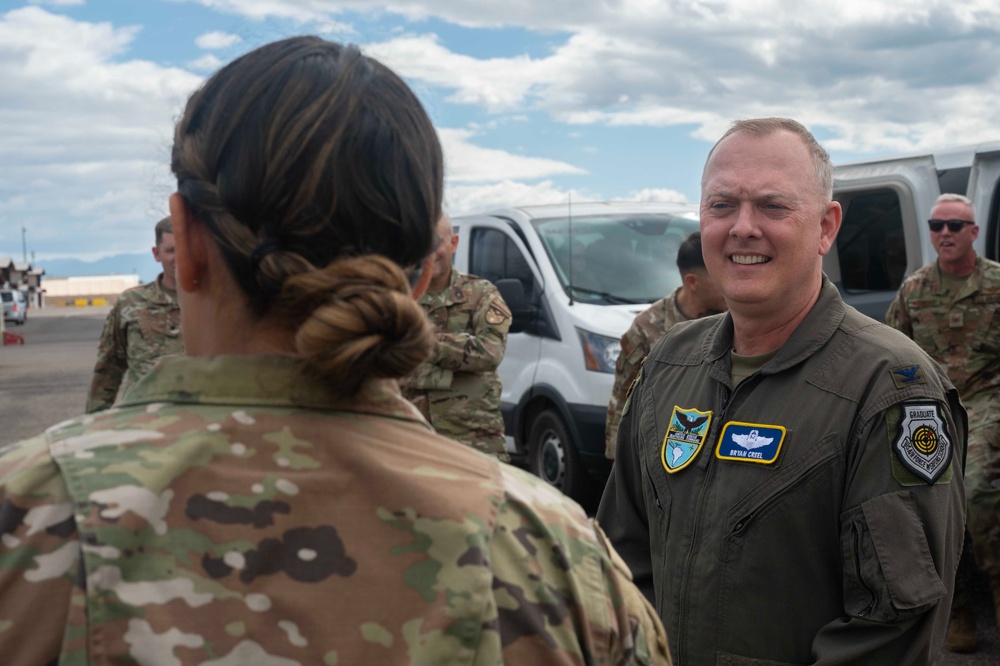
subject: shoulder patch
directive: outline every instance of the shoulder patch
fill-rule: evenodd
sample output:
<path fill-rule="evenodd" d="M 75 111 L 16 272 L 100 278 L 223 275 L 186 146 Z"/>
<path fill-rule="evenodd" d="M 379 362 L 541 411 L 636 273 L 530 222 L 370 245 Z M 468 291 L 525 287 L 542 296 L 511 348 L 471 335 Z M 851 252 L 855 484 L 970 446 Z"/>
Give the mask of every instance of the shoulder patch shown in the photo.
<path fill-rule="evenodd" d="M 950 467 L 953 448 L 946 424 L 942 418 L 938 404 L 913 402 L 900 405 L 902 412 L 898 428 L 898 432 L 892 442 L 892 447 L 898 460 L 905 469 L 929 485 L 933 485 Z M 894 465 L 894 476 L 902 483 L 906 484 Z"/>
<path fill-rule="evenodd" d="M 661 449 L 661 463 L 667 473 L 673 474 L 688 466 L 698 454 L 707 437 L 712 418 L 713 412 L 675 406 L 673 410 Z"/>
<path fill-rule="evenodd" d="M 889 370 L 894 383 L 897 388 L 906 388 L 907 386 L 926 383 L 922 370 L 919 365 L 911 365 L 907 366 L 902 366 Z"/>
<path fill-rule="evenodd" d="M 511 317 L 511 313 L 504 303 L 499 298 L 494 298 L 491 303 L 486 313 L 485 318 L 486 322 L 491 325 L 497 325 L 502 323 Z"/>

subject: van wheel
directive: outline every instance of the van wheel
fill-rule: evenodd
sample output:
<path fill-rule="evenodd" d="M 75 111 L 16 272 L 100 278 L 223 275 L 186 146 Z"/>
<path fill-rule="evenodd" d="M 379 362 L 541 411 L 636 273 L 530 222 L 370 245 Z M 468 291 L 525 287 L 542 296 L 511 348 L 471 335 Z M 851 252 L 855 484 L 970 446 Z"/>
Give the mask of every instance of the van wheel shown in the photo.
<path fill-rule="evenodd" d="M 588 492 L 592 484 L 587 471 L 582 464 L 569 436 L 563 421 L 555 411 L 548 409 L 538 414 L 531 426 L 528 439 L 529 466 L 531 471 L 545 481 L 579 502 L 589 501 Z"/>

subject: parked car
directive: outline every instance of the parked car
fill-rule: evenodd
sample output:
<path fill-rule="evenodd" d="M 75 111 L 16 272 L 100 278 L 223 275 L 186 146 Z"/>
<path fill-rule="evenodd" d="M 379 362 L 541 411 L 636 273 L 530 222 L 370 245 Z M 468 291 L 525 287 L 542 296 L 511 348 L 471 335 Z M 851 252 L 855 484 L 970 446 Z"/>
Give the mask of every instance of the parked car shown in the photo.
<path fill-rule="evenodd" d="M 2 300 L 3 314 L 5 321 L 12 321 L 19 325 L 23 324 L 26 320 L 28 305 L 26 295 L 20 290 L 6 289 L 0 291 L 0 300 Z"/>
<path fill-rule="evenodd" d="M 457 269 L 495 282 L 514 314 L 504 360 L 498 369 L 502 384 L 501 399 L 509 452 L 526 459 L 530 470 L 585 505 L 592 504 L 610 470 L 610 462 L 604 456 L 604 427 L 621 337 L 637 314 L 681 285 L 675 257 L 681 240 L 698 228 L 697 206 L 685 204 L 613 202 L 509 208 L 452 218 L 460 239 L 455 259 Z"/>

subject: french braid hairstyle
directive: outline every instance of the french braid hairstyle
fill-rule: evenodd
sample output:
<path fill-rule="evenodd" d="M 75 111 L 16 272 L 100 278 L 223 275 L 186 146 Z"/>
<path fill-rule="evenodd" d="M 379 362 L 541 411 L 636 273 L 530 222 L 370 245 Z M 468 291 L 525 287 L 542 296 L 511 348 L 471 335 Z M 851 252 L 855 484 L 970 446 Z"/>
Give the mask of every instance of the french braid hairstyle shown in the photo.
<path fill-rule="evenodd" d="M 319 374 L 339 395 L 353 395 L 366 377 L 405 377 L 430 354 L 434 338 L 420 307 L 414 301 L 404 269 L 413 268 L 431 252 L 435 224 L 442 211 L 443 161 L 437 134 L 417 97 L 395 73 L 352 46 L 345 46 L 307 35 L 270 43 L 239 58 L 215 73 L 189 100 L 175 130 L 171 168 L 178 181 L 178 189 L 197 220 L 210 232 L 254 316 L 286 324 L 295 334 L 296 351 L 306 368 Z"/>

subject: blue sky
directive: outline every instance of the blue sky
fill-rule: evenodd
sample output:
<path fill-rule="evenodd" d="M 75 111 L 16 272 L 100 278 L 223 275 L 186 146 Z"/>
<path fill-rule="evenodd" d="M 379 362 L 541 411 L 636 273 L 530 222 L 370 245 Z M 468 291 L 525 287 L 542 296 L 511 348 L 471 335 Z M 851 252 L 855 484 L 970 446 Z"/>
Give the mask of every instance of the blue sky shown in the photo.
<path fill-rule="evenodd" d="M 698 201 L 700 170 L 711 144 L 735 117 L 789 115 L 809 125 L 838 162 L 1000 138 L 1000 8 L 994 0 L 822 0 L 446 0 L 3 0 L 0 4 L 0 255 L 21 256 L 22 224 L 37 264 L 56 257 L 94 258 L 149 249 L 152 224 L 166 213 L 166 198 L 173 186 L 167 166 L 172 125 L 190 92 L 219 65 L 265 42 L 303 32 L 358 44 L 404 76 L 427 106 L 445 146 L 448 204 L 452 214 L 497 205 L 609 199 Z"/>

